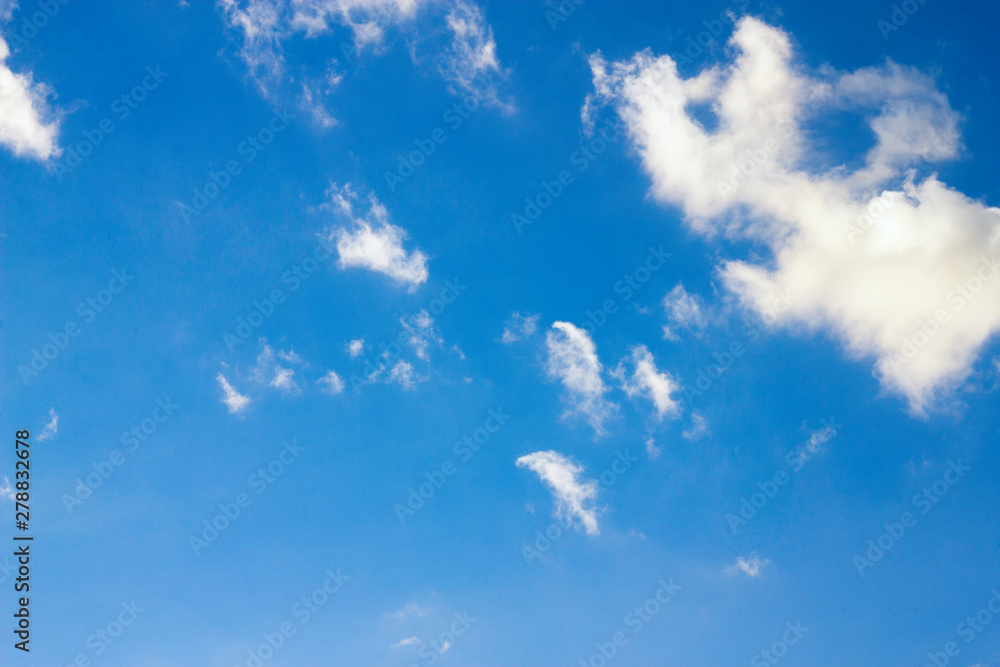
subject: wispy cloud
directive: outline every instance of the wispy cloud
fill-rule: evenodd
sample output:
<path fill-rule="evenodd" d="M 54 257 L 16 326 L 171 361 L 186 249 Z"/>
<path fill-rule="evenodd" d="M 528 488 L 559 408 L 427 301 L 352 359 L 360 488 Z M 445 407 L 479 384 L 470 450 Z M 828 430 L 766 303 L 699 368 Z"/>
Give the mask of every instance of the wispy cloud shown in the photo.
<path fill-rule="evenodd" d="M 556 504 L 555 515 L 571 524 L 580 523 L 588 535 L 599 535 L 597 511 L 593 504 L 598 492 L 597 481 L 589 479 L 582 479 L 583 467 L 556 451 L 540 451 L 517 458 L 516 466 L 534 471 L 549 488 L 553 495 Z"/>
<path fill-rule="evenodd" d="M 505 325 L 504 330 L 500 338 L 500 342 L 507 344 L 511 344 L 523 340 L 532 336 L 536 333 L 539 315 L 522 315 L 518 312 L 513 312 Z"/>
<path fill-rule="evenodd" d="M 54 408 L 50 408 L 49 412 L 50 420 L 43 428 L 37 439 L 40 441 L 48 440 L 54 437 L 58 431 L 58 427 L 59 417 Z"/>
<path fill-rule="evenodd" d="M 546 336 L 546 347 L 548 355 L 546 369 L 549 376 L 560 381 L 566 391 L 565 398 L 570 407 L 567 414 L 581 414 L 599 436 L 604 433 L 604 422 L 617 409 L 617 405 L 604 399 L 606 389 L 601 376 L 602 367 L 596 352 L 596 347 L 587 332 L 567 322 L 556 321 Z"/>
<path fill-rule="evenodd" d="M 231 414 L 237 414 L 243 412 L 250 403 L 250 398 L 239 393 L 229 382 L 222 373 L 219 373 L 216 378 L 223 392 L 222 402 L 226 405 Z"/>
<path fill-rule="evenodd" d="M 645 345 L 631 347 L 631 362 L 634 369 L 630 375 L 626 370 L 624 359 L 612 372 L 612 376 L 619 380 L 622 388 L 630 398 L 642 394 L 654 403 L 658 418 L 662 419 L 666 416 L 674 418 L 679 417 L 681 412 L 680 402 L 674 400 L 672 394 L 680 390 L 680 386 L 668 373 L 659 371 L 655 363 L 653 356 Z"/>

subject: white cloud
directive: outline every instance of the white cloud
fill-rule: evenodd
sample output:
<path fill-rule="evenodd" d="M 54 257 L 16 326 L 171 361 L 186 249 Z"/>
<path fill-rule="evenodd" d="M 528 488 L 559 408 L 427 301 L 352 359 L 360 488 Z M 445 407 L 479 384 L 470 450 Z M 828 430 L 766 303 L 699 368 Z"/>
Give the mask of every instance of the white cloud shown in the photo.
<path fill-rule="evenodd" d="M 665 339 L 679 341 L 679 337 L 676 333 L 676 328 L 680 327 L 693 331 L 700 331 L 705 325 L 706 320 L 701 303 L 696 296 L 692 296 L 687 293 L 682 284 L 678 283 L 663 299 L 663 306 L 670 324 L 673 328 L 665 326 L 663 330 Z"/>
<path fill-rule="evenodd" d="M 15 491 L 8 477 L 4 476 L 2 485 L 0 483 L 0 498 L 5 498 L 12 502 L 15 500 Z"/>
<path fill-rule="evenodd" d="M 733 565 L 728 566 L 724 569 L 724 573 L 730 576 L 733 576 L 742 572 L 751 578 L 760 576 L 762 568 L 770 563 L 768 559 L 761 560 L 756 551 L 750 553 L 746 560 L 742 557 L 738 557 Z"/>
<path fill-rule="evenodd" d="M 218 4 L 227 28 L 241 32 L 242 44 L 239 53 L 240 57 L 248 67 L 249 73 L 264 96 L 268 98 L 273 97 L 276 88 L 283 78 L 285 68 L 282 41 L 288 35 L 284 25 L 286 6 L 284 1 L 264 0 L 248 0 L 242 8 L 237 0 L 219 0 Z"/>
<path fill-rule="evenodd" d="M 383 43 L 385 28 L 400 22 L 414 18 L 418 8 L 427 4 L 427 0 L 294 0 L 294 11 L 292 21 L 293 28 L 304 31 L 309 37 L 330 31 L 333 24 L 339 24 L 349 28 L 352 32 L 355 47 L 359 52 L 366 48 L 376 48 Z"/>
<path fill-rule="evenodd" d="M 322 98 L 323 94 L 318 87 L 307 82 L 303 82 L 300 100 L 300 106 L 312 120 L 315 126 L 324 129 L 328 129 L 334 127 L 337 123 L 337 121 L 326 107 Z"/>
<path fill-rule="evenodd" d="M 475 5 L 462 0 L 458 0 L 446 17 L 447 26 L 453 37 L 451 47 L 438 62 L 443 77 L 454 85 L 456 94 L 466 93 L 471 94 L 485 104 L 510 107 L 500 102 L 494 82 L 503 75 L 497 55 L 497 45 L 491 28 L 484 18 L 481 10 Z"/>
<path fill-rule="evenodd" d="M 825 427 L 812 433 L 808 441 L 796 450 L 796 459 L 801 462 L 806 461 L 824 452 L 826 443 L 830 441 L 836 434 L 836 430 L 829 426 Z"/>
<path fill-rule="evenodd" d="M 546 370 L 550 377 L 560 380 L 566 391 L 566 399 L 570 407 L 566 415 L 577 413 L 582 415 L 599 436 L 604 433 L 604 421 L 617 409 L 616 405 L 605 400 L 604 396 L 606 389 L 601 376 L 602 367 L 597 355 L 595 346 L 587 332 L 567 322 L 556 321 L 546 336 L 546 344 L 548 355 Z"/>
<path fill-rule="evenodd" d="M 599 535 L 596 509 L 593 505 L 598 490 L 597 481 L 590 479 L 584 481 L 580 478 L 584 468 L 556 451 L 540 451 L 520 457 L 516 461 L 516 466 L 533 470 L 550 489 L 556 502 L 555 515 L 571 525 L 580 522 L 588 535 Z"/>
<path fill-rule="evenodd" d="M 19 156 L 29 156 L 44 160 L 60 155 L 60 150 L 56 143 L 59 126 L 58 121 L 50 119 L 52 113 L 45 98 L 52 93 L 45 85 L 34 82 L 31 73 L 14 73 L 5 63 L 10 53 L 8 43 L 0 36 L 0 142 Z"/>
<path fill-rule="evenodd" d="M 462 0 L 223 0 L 218 1 L 226 27 L 237 34 L 239 56 L 248 67 L 249 74 L 265 97 L 275 98 L 284 83 L 295 78 L 286 76 L 284 43 L 294 36 L 317 37 L 341 26 L 351 30 L 353 48 L 342 43 L 338 51 L 347 62 L 367 52 L 378 53 L 385 51 L 388 32 L 395 28 L 410 28 L 406 39 L 416 64 L 420 60 L 415 54 L 416 44 L 423 40 L 423 36 L 441 32 L 440 28 L 430 21 L 418 23 L 414 20 L 420 15 L 431 14 L 435 22 L 444 19 L 444 26 L 451 38 L 450 46 L 437 57 L 438 69 L 454 94 L 473 94 L 485 104 L 510 108 L 509 104 L 500 102 L 494 81 L 506 77 L 496 54 L 497 46 L 491 29 L 477 5 Z M 336 122 L 323 105 L 315 85 L 302 85 L 300 104 L 320 126 L 332 126 Z M 328 70 L 325 76 L 330 87 L 336 86 L 343 74 L 338 70 Z"/>
<path fill-rule="evenodd" d="M 500 341 L 505 344 L 509 344 L 520 341 L 534 335 L 537 330 L 537 324 L 540 316 L 536 314 L 524 316 L 517 312 L 513 312 L 506 324 L 502 335 Z"/>
<path fill-rule="evenodd" d="M 231 414 L 237 414 L 243 411 L 250 403 L 250 399 L 246 396 L 241 394 L 235 390 L 222 373 L 219 373 L 216 378 L 224 394 L 222 401 L 227 407 Z"/>
<path fill-rule="evenodd" d="M 694 412 L 691 415 L 691 424 L 689 428 L 682 432 L 682 436 L 689 440 L 696 441 L 708 433 L 707 421 L 700 413 Z"/>
<path fill-rule="evenodd" d="M 427 311 L 423 309 L 409 318 L 401 318 L 400 322 L 407 336 L 407 342 L 413 349 L 418 358 L 425 360 L 429 360 L 427 349 L 431 342 L 442 344 L 443 340 L 434 328 L 432 319 Z"/>
<path fill-rule="evenodd" d="M 323 392 L 329 395 L 334 395 L 342 392 L 345 385 L 343 380 L 334 370 L 329 370 L 326 374 L 317 381 Z"/>
<path fill-rule="evenodd" d="M 59 418 L 53 407 L 49 409 L 50 420 L 43 428 L 42 432 L 38 435 L 38 440 L 41 441 L 49 440 L 57 434 Z"/>
<path fill-rule="evenodd" d="M 609 64 L 599 54 L 591 58 L 595 92 L 587 102 L 611 102 L 625 122 L 658 201 L 681 207 L 689 227 L 710 238 L 720 233 L 767 246 L 773 258 L 723 261 L 718 271 L 726 287 L 770 323 L 831 331 L 843 342 L 851 358 L 873 357 L 881 384 L 906 398 L 913 413 L 921 414 L 967 378 L 983 344 L 1000 329 L 1000 282 L 989 263 L 1000 250 L 1000 212 L 941 183 L 921 162 L 953 158 L 959 154 L 958 116 L 929 77 L 895 62 L 842 74 L 827 66 L 813 73 L 794 61 L 789 35 L 750 16 L 740 20 L 730 43 L 735 55 L 732 63 L 705 69 L 697 77 L 682 79 L 672 58 L 643 51 L 629 60 Z M 864 113 L 874 136 L 874 147 L 856 164 L 834 164 L 816 139 L 813 120 L 828 111 Z M 709 107 L 719 119 L 710 131 L 691 115 L 692 109 Z M 934 323 L 935 314 L 943 314 L 947 323 Z"/>
<path fill-rule="evenodd" d="M 302 364 L 303 362 L 302 358 L 297 353 L 292 350 L 284 351 L 279 350 L 277 354 L 280 359 L 287 362 L 297 364 Z"/>
<path fill-rule="evenodd" d="M 295 372 L 290 368 L 281 366 L 275 359 L 276 353 L 264 338 L 260 339 L 261 351 L 258 355 L 255 366 L 251 373 L 251 379 L 259 383 L 279 390 L 288 395 L 296 395 L 302 392 L 295 378 Z M 291 363 L 302 363 L 301 358 L 293 351 L 279 351 L 276 356 Z"/>
<path fill-rule="evenodd" d="M 649 460 L 654 461 L 659 458 L 662 452 L 662 449 L 656 445 L 653 437 L 648 437 L 645 444 L 647 453 Z"/>
<path fill-rule="evenodd" d="M 631 359 L 634 369 L 630 377 L 627 373 L 624 360 L 611 372 L 612 376 L 619 380 L 622 388 L 631 399 L 640 394 L 645 396 L 656 406 L 657 416 L 661 419 L 666 416 L 673 418 L 679 417 L 681 413 L 681 404 L 673 399 L 672 394 L 680 390 L 680 385 L 666 372 L 660 372 L 657 368 L 653 356 L 645 345 L 631 347 Z"/>
<path fill-rule="evenodd" d="M 390 223 L 386 209 L 373 194 L 369 198 L 369 211 L 359 218 L 354 213 L 354 202 L 357 196 L 349 185 L 339 189 L 335 184 L 331 188 L 331 195 L 337 210 L 352 219 L 351 228 L 334 228 L 329 233 L 329 239 L 336 242 L 340 268 L 362 268 L 383 273 L 397 281 L 409 285 L 411 291 L 428 279 L 427 256 L 418 249 L 408 253 L 403 247 L 403 242 L 409 237 L 405 230 Z"/>
<path fill-rule="evenodd" d="M 412 390 L 415 386 L 413 366 L 409 363 L 405 361 L 398 361 L 392 368 L 386 381 L 388 383 L 397 382 L 404 390 Z"/>
<path fill-rule="evenodd" d="M 420 640 L 414 636 L 410 636 L 412 637 L 405 638 L 391 645 L 390 649 L 396 649 L 420 643 Z"/>
<path fill-rule="evenodd" d="M 356 339 L 350 341 L 347 346 L 347 350 L 351 358 L 355 358 L 363 353 L 365 345 L 364 339 Z"/>

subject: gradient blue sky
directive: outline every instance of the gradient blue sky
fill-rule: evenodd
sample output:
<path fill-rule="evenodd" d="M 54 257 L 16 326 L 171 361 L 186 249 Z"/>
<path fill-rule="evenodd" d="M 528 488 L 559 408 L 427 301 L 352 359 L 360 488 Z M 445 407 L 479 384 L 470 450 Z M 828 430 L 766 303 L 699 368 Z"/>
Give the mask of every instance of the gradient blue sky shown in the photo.
<path fill-rule="evenodd" d="M 672 152 L 621 134 L 581 169 L 581 146 L 590 143 L 580 111 L 595 88 L 592 53 L 615 64 L 643 51 L 676 58 L 727 10 L 787 33 L 796 67 L 819 77 L 897 63 L 925 74 L 959 121 L 955 158 L 917 167 L 984 207 L 998 203 L 998 7 L 991 3 L 928 1 L 885 39 L 878 21 L 892 21 L 890 2 L 585 2 L 553 27 L 545 14 L 557 4 L 432 1 L 388 22 L 377 41 L 353 53 L 354 31 L 337 15 L 311 37 L 279 5 L 275 40 L 252 48 L 239 26 L 245 3 L 67 2 L 30 39 L 16 40 L 40 5 L 23 0 L 0 29 L 12 52 L 0 66 L 34 82 L 33 108 L 52 140 L 0 137 L 3 386 L 0 479 L 13 477 L 13 433 L 32 430 L 33 634 L 30 657 L 11 648 L 12 578 L 1 569 L 2 664 L 131 666 L 242 665 L 286 622 L 294 631 L 265 665 L 601 665 L 600 647 L 625 636 L 608 665 L 757 665 L 792 623 L 809 629 L 779 660 L 786 665 L 922 665 L 955 641 L 952 665 L 1000 665 L 1000 618 L 970 635 L 958 625 L 988 605 L 1000 571 L 997 338 L 992 323 L 959 378 L 942 376 L 922 403 L 873 374 L 876 353 L 847 343 L 836 316 L 772 326 L 720 276 L 722 262 L 735 259 L 771 266 L 773 246 L 745 235 L 697 231 L 691 206 L 661 194 L 646 161 Z M 832 104 L 805 125 L 811 174 L 854 165 L 876 141 L 867 123 L 877 112 Z M 365 227 L 398 232 L 402 252 L 385 272 L 353 265 L 339 243 Z M 719 21 L 724 30 L 679 70 L 686 79 L 713 64 L 733 64 L 733 21 Z M 521 234 L 510 218 L 564 169 L 574 180 Z M 391 187 L 384 175 L 439 127 L 445 139 L 412 175 Z M 856 561 L 906 511 L 916 521 L 863 576 Z M 232 160 L 240 170 L 202 212 L 186 218 L 181 208 Z M 28 382 L 19 368 L 71 322 L 80 331 Z M 727 517 L 778 473 L 787 480 L 735 534 Z M 278 288 L 284 301 L 238 346 L 223 338 Z M 242 493 L 245 506 L 212 543 L 197 550 L 190 539 Z M 593 105 L 598 128 L 640 104 L 617 88 Z M 588 336 L 599 362 L 551 325 L 570 322 L 577 334 L 609 300 L 613 311 Z M 735 342 L 746 351 L 703 392 L 683 392 Z M 65 501 L 116 450 L 124 460 L 81 504 Z M 114 128 L 77 167 L 64 174 L 71 150 L 108 117 Z M 240 144 L 269 125 L 277 110 L 292 116 L 250 162 Z M 396 509 L 429 475 L 445 482 L 404 522 Z M 633 377 L 635 346 L 645 346 L 666 399 Z M 525 557 L 562 507 L 571 522 L 537 559 Z M 348 578 L 307 616 L 297 604 L 323 586 L 328 570 Z M 96 640 L 133 600 L 142 611 L 111 644 Z M 670 256 L 634 289 L 619 286 L 650 258 L 650 247 Z M 641 624 L 632 610 L 663 594 L 661 580 L 681 588 Z M 522 456 L 554 451 L 554 488 Z M 113 103 L 146 78 L 146 95 L 124 119 Z M 302 448 L 271 478 L 258 474 L 294 440 Z M 945 492 L 924 515 L 914 497 L 945 478 Z M 483 102 L 456 125 L 448 110 L 473 93 Z M 534 319 L 535 330 L 501 340 L 515 313 Z M 986 322 L 1000 305 L 993 290 L 974 303 Z M 907 286 L 872 281 L 871 293 L 891 296 Z M 680 283 L 687 297 L 673 312 L 663 301 Z M 494 43 L 497 67 L 469 65 Z M 494 428 L 477 452 L 455 444 Z M 120 292 L 101 295 L 118 271 L 130 277 Z M 461 32 L 455 17 L 476 18 L 478 33 Z M 12 530 L 13 503 L 2 498 L 5 531 Z M 897 167 L 886 186 L 901 189 L 907 168 Z M 145 442 L 122 436 L 145 421 Z M 111 297 L 100 313 L 85 301 Z M 220 374 L 235 393 L 227 406 Z M 156 400 L 177 404 L 167 417 Z"/>

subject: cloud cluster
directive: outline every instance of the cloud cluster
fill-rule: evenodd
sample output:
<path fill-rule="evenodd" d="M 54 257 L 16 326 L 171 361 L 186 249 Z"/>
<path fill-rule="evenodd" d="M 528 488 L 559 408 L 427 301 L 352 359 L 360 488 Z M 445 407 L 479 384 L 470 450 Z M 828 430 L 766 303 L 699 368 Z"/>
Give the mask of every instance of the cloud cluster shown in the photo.
<path fill-rule="evenodd" d="M 778 325 L 829 331 L 842 341 L 851 357 L 874 357 L 877 376 L 885 387 L 904 396 L 917 415 L 967 377 L 980 349 L 1000 328 L 1000 282 L 996 257 L 1000 247 L 1000 211 L 964 195 L 926 172 L 926 163 L 959 155 L 958 117 L 928 75 L 894 63 L 844 73 L 827 66 L 813 73 L 795 62 L 790 35 L 753 17 L 740 19 L 730 42 L 732 62 L 709 67 L 689 79 L 680 76 L 673 59 L 644 51 L 625 61 L 609 63 L 598 54 L 590 58 L 595 90 L 583 108 L 589 116 L 602 104 L 611 104 L 625 123 L 652 185 L 654 198 L 682 209 L 688 226 L 709 238 L 721 233 L 766 247 L 771 258 L 723 260 L 718 269 L 725 286 L 747 306 Z M 831 156 L 817 145 L 814 121 L 826 113 L 864 113 L 875 142 L 864 156 Z M 776 308 L 778 293 L 790 296 Z"/>
<path fill-rule="evenodd" d="M 420 62 L 414 50 L 417 44 L 442 31 L 438 29 L 425 30 L 427 24 L 434 26 L 436 21 L 442 21 L 451 39 L 450 45 L 436 56 L 437 68 L 453 94 L 473 94 L 484 104 L 508 108 L 500 99 L 495 84 L 506 76 L 497 56 L 497 45 L 491 28 L 477 5 L 463 0 L 217 0 L 226 28 L 237 36 L 239 57 L 246 65 L 250 76 L 264 97 L 273 100 L 283 94 L 287 76 L 285 44 L 294 37 L 316 39 L 331 33 L 338 27 L 350 30 L 352 44 L 341 43 L 337 53 L 343 61 L 350 61 L 366 53 L 379 53 L 385 49 L 388 30 L 406 28 L 413 61 Z M 306 77 L 302 83 L 299 104 L 322 127 L 330 127 L 337 122 L 326 109 L 324 99 L 344 76 L 335 57 L 324 77 L 326 85 L 322 86 Z M 424 15 L 431 17 L 428 21 L 417 21 Z"/>
<path fill-rule="evenodd" d="M 557 452 L 553 451 L 540 451 L 520 457 L 516 461 L 516 466 L 533 470 L 550 489 L 556 502 L 555 515 L 570 525 L 582 525 L 588 535 L 599 535 L 596 509 L 593 504 L 597 494 L 598 486 L 596 480 L 582 479 L 583 467 Z"/>

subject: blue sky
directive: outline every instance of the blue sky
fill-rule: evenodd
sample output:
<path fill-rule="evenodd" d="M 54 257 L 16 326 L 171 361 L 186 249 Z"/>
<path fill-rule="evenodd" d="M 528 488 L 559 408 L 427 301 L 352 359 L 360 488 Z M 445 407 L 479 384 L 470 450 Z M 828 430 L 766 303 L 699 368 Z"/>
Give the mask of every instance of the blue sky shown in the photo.
<path fill-rule="evenodd" d="M 0 558 L 5 665 L 162 665 L 988 665 L 1000 663 L 1000 532 L 996 520 L 1000 308 L 996 103 L 998 9 L 988 3 L 599 3 L 514 3 L 437 0 L 0 3 L 0 142 L 4 433 L 32 431 L 32 653 L 12 648 L 13 558 Z M 0 506 L 13 526 L 14 442 L 0 456 Z"/>

